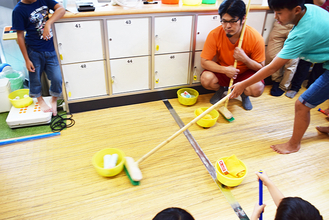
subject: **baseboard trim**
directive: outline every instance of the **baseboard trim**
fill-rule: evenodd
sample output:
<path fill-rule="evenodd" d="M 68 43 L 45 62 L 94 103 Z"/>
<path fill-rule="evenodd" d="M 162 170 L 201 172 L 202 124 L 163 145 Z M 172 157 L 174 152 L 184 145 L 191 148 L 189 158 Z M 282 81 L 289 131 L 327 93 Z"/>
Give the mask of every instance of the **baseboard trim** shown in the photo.
<path fill-rule="evenodd" d="M 95 110 L 114 107 L 129 105 L 141 103 L 154 101 L 166 99 L 177 98 L 177 89 L 170 89 L 172 90 L 155 91 L 147 93 L 130 95 L 117 97 L 111 97 L 102 99 L 98 99 L 80 102 L 68 103 L 70 113 L 76 113 Z M 192 86 L 188 88 L 193 88 L 197 90 L 201 94 L 206 94 L 214 92 L 206 89 L 200 85 L 198 86 Z"/>

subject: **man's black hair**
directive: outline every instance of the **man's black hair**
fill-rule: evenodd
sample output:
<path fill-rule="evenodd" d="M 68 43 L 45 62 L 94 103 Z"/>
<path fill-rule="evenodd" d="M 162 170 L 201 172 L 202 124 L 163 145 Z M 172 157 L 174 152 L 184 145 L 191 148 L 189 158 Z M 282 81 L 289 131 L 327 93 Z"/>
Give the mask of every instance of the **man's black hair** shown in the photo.
<path fill-rule="evenodd" d="M 323 220 L 323 218 L 320 214 L 317 208 L 315 207 L 307 201 L 304 200 L 298 197 L 285 197 L 280 203 L 277 209 L 275 220 Z"/>
<path fill-rule="evenodd" d="M 218 11 L 218 12 L 221 18 L 224 14 L 228 14 L 232 17 L 234 18 L 237 17 L 241 20 L 242 20 L 246 13 L 246 7 L 245 3 L 241 0 L 224 0 L 220 5 Z"/>
<path fill-rule="evenodd" d="M 268 0 L 268 4 L 271 10 L 278 10 L 287 8 L 287 9 L 291 10 L 296 7 L 299 6 L 300 6 L 303 11 L 305 8 L 304 3 L 305 5 L 305 0 Z"/>
<path fill-rule="evenodd" d="M 173 207 L 172 208 L 168 208 L 163 210 L 156 215 L 153 219 L 154 220 L 194 220 L 193 216 L 189 213 L 183 209 L 179 208 Z"/>

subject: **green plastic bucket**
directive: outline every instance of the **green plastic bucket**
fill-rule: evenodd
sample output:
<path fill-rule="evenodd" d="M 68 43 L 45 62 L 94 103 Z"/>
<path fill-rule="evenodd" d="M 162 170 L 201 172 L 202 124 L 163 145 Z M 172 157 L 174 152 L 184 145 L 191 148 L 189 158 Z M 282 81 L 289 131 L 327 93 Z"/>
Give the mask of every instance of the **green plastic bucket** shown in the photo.
<path fill-rule="evenodd" d="M 216 2 L 216 0 L 202 0 L 202 4 L 215 4 Z"/>
<path fill-rule="evenodd" d="M 11 91 L 13 91 L 23 88 L 23 85 L 22 74 L 18 73 L 20 72 L 13 71 L 9 71 L 4 73 L 4 77 L 9 79 L 10 83 Z"/>

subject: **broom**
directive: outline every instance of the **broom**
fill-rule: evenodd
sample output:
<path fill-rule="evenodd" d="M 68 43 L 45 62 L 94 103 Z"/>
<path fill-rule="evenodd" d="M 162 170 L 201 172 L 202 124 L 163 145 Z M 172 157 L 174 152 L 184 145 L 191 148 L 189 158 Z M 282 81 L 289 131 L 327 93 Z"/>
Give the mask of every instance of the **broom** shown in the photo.
<path fill-rule="evenodd" d="M 223 106 L 218 110 L 223 116 L 227 121 L 232 122 L 234 119 L 233 115 L 227 108 L 229 99 L 227 99 L 224 106 Z M 239 40 L 238 47 L 239 48 L 241 48 L 242 43 L 244 35 L 246 23 L 250 7 L 250 4 L 251 0 L 249 0 L 248 3 L 246 11 L 245 23 L 243 25 Z M 227 95 L 231 93 L 231 89 L 230 89 L 233 84 L 233 80 L 231 77 L 228 91 Z M 234 63 L 234 68 L 238 67 L 237 66 L 237 60 L 235 60 Z"/>
<path fill-rule="evenodd" d="M 198 121 L 203 117 L 221 104 L 226 100 L 228 99 L 229 95 L 226 95 L 226 96 L 210 107 L 183 127 L 178 131 L 161 143 L 150 151 L 135 162 L 133 158 L 131 157 L 125 157 L 125 171 L 129 179 L 133 185 L 139 185 L 139 181 L 143 178 L 142 175 L 139 165 L 140 163 L 153 154 L 162 147 L 168 143 L 186 130 L 192 125 Z"/>

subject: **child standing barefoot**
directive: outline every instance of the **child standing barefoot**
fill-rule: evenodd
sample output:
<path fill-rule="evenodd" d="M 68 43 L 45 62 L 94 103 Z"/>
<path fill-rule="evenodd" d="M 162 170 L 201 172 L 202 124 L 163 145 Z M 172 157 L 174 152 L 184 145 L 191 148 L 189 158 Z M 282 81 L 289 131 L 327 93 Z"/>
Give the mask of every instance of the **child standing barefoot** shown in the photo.
<path fill-rule="evenodd" d="M 42 111 L 45 112 L 51 112 L 55 117 L 57 114 L 57 98 L 61 96 L 62 90 L 62 78 L 52 38 L 53 34 L 51 29 L 51 25 L 65 14 L 65 9 L 54 0 L 21 0 L 14 8 L 12 16 L 13 23 L 12 28 L 17 31 L 17 38 L 18 44 L 25 60 L 26 66 L 29 72 L 29 81 L 30 97 L 37 98 Z M 49 107 L 41 95 L 41 75 L 43 71 L 45 71 L 49 80 L 51 81 L 50 94 L 52 97 L 51 102 Z M 49 19 L 49 11 L 51 8 L 54 12 Z M 26 31 L 26 34 L 24 38 L 24 31 Z"/>

